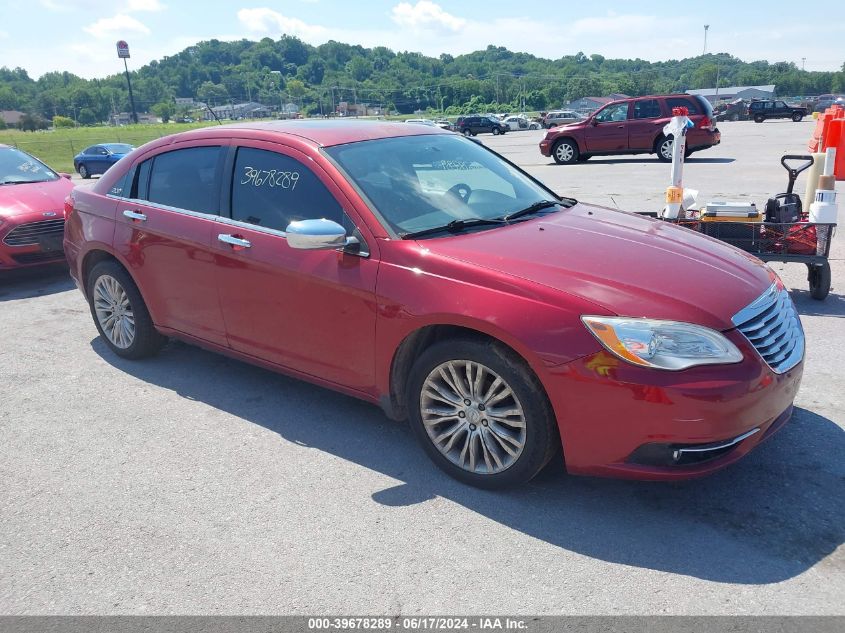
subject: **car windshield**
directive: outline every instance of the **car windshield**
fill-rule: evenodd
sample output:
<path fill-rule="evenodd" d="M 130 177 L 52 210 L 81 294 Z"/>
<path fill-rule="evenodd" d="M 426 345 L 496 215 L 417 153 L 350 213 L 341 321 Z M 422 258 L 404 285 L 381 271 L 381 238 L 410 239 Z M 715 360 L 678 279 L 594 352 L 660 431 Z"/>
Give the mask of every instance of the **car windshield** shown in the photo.
<path fill-rule="evenodd" d="M 53 181 L 59 178 L 58 174 L 37 159 L 15 148 L 0 148 L 0 185 L 21 184 L 39 182 Z"/>
<path fill-rule="evenodd" d="M 132 151 L 134 148 L 132 145 L 120 143 L 111 143 L 102 145 L 110 152 L 114 154 L 126 154 Z"/>
<path fill-rule="evenodd" d="M 470 226 L 469 221 L 498 220 L 517 213 L 544 201 L 553 201 L 523 216 L 557 211 L 559 198 L 497 155 L 476 143 L 457 135 L 441 134 L 371 140 L 330 147 L 325 150 L 365 195 L 388 225 L 401 236 L 441 227 Z M 476 223 L 473 228 L 484 229 L 495 228 L 495 223 Z M 567 205 L 572 202 L 567 200 L 561 204 Z"/>

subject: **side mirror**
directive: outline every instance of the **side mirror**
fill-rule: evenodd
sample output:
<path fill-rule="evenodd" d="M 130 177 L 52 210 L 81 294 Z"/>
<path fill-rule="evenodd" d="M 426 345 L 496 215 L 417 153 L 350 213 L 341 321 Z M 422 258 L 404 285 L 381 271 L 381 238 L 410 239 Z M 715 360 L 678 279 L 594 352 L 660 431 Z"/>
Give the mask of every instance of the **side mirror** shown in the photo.
<path fill-rule="evenodd" d="M 599 123 L 598 119 L 596 117 L 592 117 L 589 122 L 593 126 L 597 126 Z"/>
<path fill-rule="evenodd" d="M 286 229 L 287 244 L 292 248 L 310 250 L 344 248 L 348 242 L 345 229 L 339 224 L 329 219 L 309 219 L 291 222 Z"/>

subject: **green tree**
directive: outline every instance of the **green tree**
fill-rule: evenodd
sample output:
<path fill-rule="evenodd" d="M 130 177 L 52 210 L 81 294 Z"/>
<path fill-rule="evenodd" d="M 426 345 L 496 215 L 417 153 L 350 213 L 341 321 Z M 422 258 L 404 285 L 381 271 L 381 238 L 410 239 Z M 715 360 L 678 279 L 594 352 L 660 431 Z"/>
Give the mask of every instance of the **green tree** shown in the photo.
<path fill-rule="evenodd" d="M 168 123 L 175 113 L 176 109 L 175 104 L 170 100 L 160 102 L 151 107 L 151 111 L 162 120 L 163 123 Z"/>

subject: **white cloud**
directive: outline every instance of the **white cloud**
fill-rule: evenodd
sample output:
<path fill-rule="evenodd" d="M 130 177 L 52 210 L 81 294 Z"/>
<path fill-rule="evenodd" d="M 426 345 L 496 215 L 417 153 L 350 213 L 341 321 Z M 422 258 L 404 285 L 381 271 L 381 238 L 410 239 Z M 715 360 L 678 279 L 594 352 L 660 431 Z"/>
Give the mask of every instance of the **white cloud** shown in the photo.
<path fill-rule="evenodd" d="M 419 0 L 414 6 L 404 1 L 392 8 L 392 19 L 398 25 L 415 29 L 431 29 L 459 31 L 466 25 L 467 21 L 444 11 L 441 6 L 428 0 Z"/>
<path fill-rule="evenodd" d="M 249 9 L 245 8 L 239 10 L 237 14 L 238 19 L 247 30 L 255 34 L 279 34 L 284 33 L 310 40 L 327 36 L 328 30 L 322 26 L 310 25 L 299 19 L 288 17 L 274 10 L 267 8 L 255 8 Z"/>
<path fill-rule="evenodd" d="M 150 29 L 135 18 L 125 14 L 118 14 L 113 17 L 107 18 L 102 18 L 94 23 L 84 28 L 86 32 L 97 38 L 116 37 L 122 36 L 128 33 L 150 34 Z"/>

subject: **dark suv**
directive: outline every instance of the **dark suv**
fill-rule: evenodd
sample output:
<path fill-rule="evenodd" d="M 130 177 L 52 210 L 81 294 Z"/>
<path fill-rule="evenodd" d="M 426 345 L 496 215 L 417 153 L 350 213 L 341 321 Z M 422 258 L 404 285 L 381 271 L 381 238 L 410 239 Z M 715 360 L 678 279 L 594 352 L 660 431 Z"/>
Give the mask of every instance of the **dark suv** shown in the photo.
<path fill-rule="evenodd" d="M 748 115 L 757 123 L 761 123 L 767 119 L 790 118 L 795 122 L 800 122 L 807 114 L 807 109 L 800 106 L 787 105 L 784 101 L 776 100 L 761 100 L 750 103 L 748 110 Z"/>
<path fill-rule="evenodd" d="M 495 135 L 504 134 L 509 128 L 509 126 L 499 121 L 486 116 L 462 116 L 457 119 L 455 126 L 455 130 L 467 136 L 474 136 L 479 133 L 491 133 Z"/>
<path fill-rule="evenodd" d="M 550 156 L 561 165 L 586 160 L 595 155 L 606 155 L 655 153 L 659 160 L 667 162 L 672 160 L 673 137 L 664 135 L 663 128 L 670 121 L 674 107 L 687 107 L 693 126 L 686 133 L 686 155 L 720 144 L 720 132 L 716 126 L 711 105 L 706 99 L 698 95 L 677 94 L 639 97 L 614 101 L 599 109 L 583 121 L 550 129 L 540 144 L 540 151 L 545 156 Z"/>

